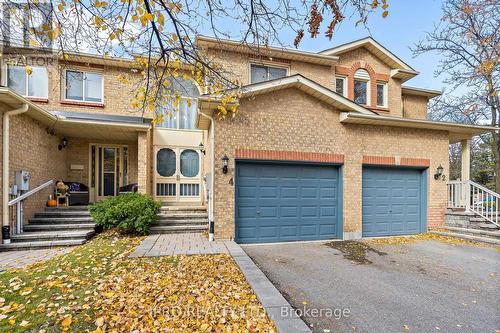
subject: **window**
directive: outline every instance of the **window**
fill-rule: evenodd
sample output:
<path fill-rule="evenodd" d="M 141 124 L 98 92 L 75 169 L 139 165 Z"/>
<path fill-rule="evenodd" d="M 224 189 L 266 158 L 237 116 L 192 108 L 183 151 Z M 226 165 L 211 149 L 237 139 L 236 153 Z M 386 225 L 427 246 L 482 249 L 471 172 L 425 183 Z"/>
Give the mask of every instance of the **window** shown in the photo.
<path fill-rule="evenodd" d="M 176 171 L 176 156 L 175 152 L 171 149 L 165 148 L 161 148 L 157 153 L 156 169 L 158 174 L 163 177 L 170 177 L 174 175 Z"/>
<path fill-rule="evenodd" d="M 176 78 L 172 77 L 167 79 L 169 83 L 165 89 L 165 94 L 169 95 L 165 105 L 158 108 L 157 112 L 161 113 L 163 116 L 163 122 L 155 126 L 159 127 L 178 129 L 195 129 L 195 122 L 197 111 L 197 99 L 200 94 L 198 87 L 190 80 L 186 80 L 182 78 Z M 174 108 L 174 100 L 176 96 L 180 96 L 178 108 Z"/>
<path fill-rule="evenodd" d="M 180 163 L 181 174 L 186 177 L 194 177 L 198 175 L 199 169 L 199 156 L 198 154 L 195 150 L 187 149 L 181 152 Z"/>
<path fill-rule="evenodd" d="M 66 84 L 65 99 L 78 101 L 102 103 L 103 101 L 102 95 L 103 91 L 103 82 L 101 73 L 95 73 L 70 70 L 66 70 Z"/>
<path fill-rule="evenodd" d="M 48 77 L 47 68 L 41 67 L 31 67 L 32 73 L 28 74 L 24 66 L 13 66 L 9 65 L 7 69 L 7 86 L 19 94 L 27 97 L 48 98 Z"/>
<path fill-rule="evenodd" d="M 281 78 L 287 76 L 287 68 L 279 67 L 275 67 L 260 65 L 251 64 L 250 74 L 251 78 L 251 83 L 257 83 L 276 79 Z"/>
<path fill-rule="evenodd" d="M 370 91 L 369 87 L 370 81 L 369 73 L 364 69 L 360 69 L 355 72 L 354 78 L 354 101 L 359 104 L 369 105 L 370 101 Z"/>
<path fill-rule="evenodd" d="M 346 97 L 347 91 L 347 82 L 346 77 L 341 77 L 337 76 L 335 80 L 335 89 L 337 93 L 345 97 Z"/>
<path fill-rule="evenodd" d="M 378 82 L 377 85 L 377 106 L 382 107 L 387 107 L 387 96 L 388 98 L 387 89 L 387 83 L 382 82 Z"/>

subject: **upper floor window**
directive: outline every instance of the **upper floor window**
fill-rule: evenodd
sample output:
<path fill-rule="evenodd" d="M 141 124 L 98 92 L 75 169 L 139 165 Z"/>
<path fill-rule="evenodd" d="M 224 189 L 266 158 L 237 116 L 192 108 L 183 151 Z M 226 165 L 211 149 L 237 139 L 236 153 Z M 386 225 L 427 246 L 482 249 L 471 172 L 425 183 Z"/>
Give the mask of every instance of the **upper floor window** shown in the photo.
<path fill-rule="evenodd" d="M 48 75 L 47 68 L 41 67 L 31 67 L 28 72 L 24 66 L 14 66 L 8 65 L 7 70 L 7 86 L 19 94 L 27 97 L 48 98 Z"/>
<path fill-rule="evenodd" d="M 288 69 L 284 67 L 277 67 L 262 65 L 251 64 L 250 73 L 250 77 L 251 75 L 250 81 L 252 84 L 281 78 L 287 76 Z"/>
<path fill-rule="evenodd" d="M 347 93 L 347 78 L 345 77 L 337 76 L 335 79 L 335 91 L 339 94 L 345 97 L 346 97 Z"/>
<path fill-rule="evenodd" d="M 197 111 L 197 99 L 200 94 L 199 89 L 193 81 L 184 79 L 179 77 L 171 77 L 166 80 L 169 82 L 166 89 L 166 94 L 170 95 L 164 106 L 160 107 L 158 111 L 162 113 L 163 118 L 163 122 L 156 125 L 158 127 L 178 129 L 195 129 L 195 122 Z M 175 106 L 176 100 L 178 100 L 178 106 Z"/>
<path fill-rule="evenodd" d="M 387 83 L 383 82 L 377 82 L 377 106 L 387 108 L 388 106 L 388 102 Z"/>
<path fill-rule="evenodd" d="M 370 101 L 370 88 L 369 90 L 370 82 L 370 77 L 367 71 L 363 69 L 356 70 L 354 77 L 354 101 L 359 104 L 369 105 Z"/>
<path fill-rule="evenodd" d="M 98 103 L 103 103 L 103 82 L 102 73 L 78 71 L 76 70 L 66 70 L 65 87 L 65 99 L 70 100 Z"/>

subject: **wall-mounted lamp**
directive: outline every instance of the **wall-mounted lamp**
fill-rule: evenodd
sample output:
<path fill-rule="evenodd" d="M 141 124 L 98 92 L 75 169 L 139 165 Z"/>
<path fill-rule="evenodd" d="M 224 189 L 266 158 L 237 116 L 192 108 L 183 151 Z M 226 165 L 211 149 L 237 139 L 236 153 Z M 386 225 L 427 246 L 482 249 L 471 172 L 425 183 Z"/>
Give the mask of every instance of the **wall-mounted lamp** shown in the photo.
<path fill-rule="evenodd" d="M 64 137 L 61 142 L 61 144 L 59 144 L 58 149 L 61 150 L 64 148 L 66 148 L 68 144 L 68 139 Z"/>
<path fill-rule="evenodd" d="M 222 158 L 223 167 L 222 170 L 224 174 L 227 174 L 228 170 L 228 163 L 229 159 L 226 154 Z"/>
<path fill-rule="evenodd" d="M 206 153 L 206 151 L 202 142 L 201 144 L 200 142 L 199 146 L 198 146 L 200 151 L 205 155 Z"/>
<path fill-rule="evenodd" d="M 443 178 L 444 181 L 444 177 L 443 173 L 444 169 L 442 166 L 443 165 L 439 165 L 436 170 L 436 172 L 434 176 L 434 179 L 437 180 L 441 178 Z"/>

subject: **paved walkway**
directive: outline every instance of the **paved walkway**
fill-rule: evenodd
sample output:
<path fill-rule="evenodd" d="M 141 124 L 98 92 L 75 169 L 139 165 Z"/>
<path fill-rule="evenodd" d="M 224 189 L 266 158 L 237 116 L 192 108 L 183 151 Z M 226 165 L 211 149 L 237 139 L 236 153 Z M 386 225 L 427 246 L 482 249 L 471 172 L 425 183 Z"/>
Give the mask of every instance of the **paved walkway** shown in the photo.
<path fill-rule="evenodd" d="M 227 244 L 230 243 L 236 244 L 232 241 L 219 241 L 209 242 L 206 236 L 202 234 L 191 233 L 181 234 L 172 234 L 150 235 L 144 240 L 130 256 L 133 257 L 149 257 L 179 255 L 195 255 L 228 253 Z"/>
<path fill-rule="evenodd" d="M 0 271 L 7 269 L 11 269 L 20 268 L 25 266 L 31 264 L 41 261 L 47 260 L 53 257 L 58 255 L 67 253 L 73 249 L 72 247 L 67 247 L 63 248 L 53 248 L 33 250 L 17 251 L 0 252 Z"/>

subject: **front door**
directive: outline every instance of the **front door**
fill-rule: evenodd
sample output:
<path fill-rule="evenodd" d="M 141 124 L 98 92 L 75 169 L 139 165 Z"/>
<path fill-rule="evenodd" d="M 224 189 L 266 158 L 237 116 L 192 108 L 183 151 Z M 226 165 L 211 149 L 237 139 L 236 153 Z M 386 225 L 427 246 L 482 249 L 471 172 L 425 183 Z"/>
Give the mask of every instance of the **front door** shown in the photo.
<path fill-rule="evenodd" d="M 201 160 L 200 151 L 190 148 L 160 147 L 155 148 L 155 183 L 156 185 L 155 194 L 158 199 L 169 202 L 201 202 L 200 192 L 201 176 Z"/>
<path fill-rule="evenodd" d="M 95 187 L 95 196 L 96 200 L 100 200 L 106 197 L 117 195 L 120 187 L 128 183 L 127 169 L 128 165 L 128 151 L 127 146 L 119 145 L 93 145 L 91 148 L 93 152 L 94 171 Z"/>

